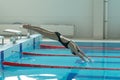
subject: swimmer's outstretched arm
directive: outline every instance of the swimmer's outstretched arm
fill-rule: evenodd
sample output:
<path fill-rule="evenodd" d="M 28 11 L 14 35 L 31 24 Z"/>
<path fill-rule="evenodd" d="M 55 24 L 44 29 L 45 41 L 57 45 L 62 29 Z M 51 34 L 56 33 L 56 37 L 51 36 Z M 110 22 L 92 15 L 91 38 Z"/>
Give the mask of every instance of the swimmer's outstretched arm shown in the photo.
<path fill-rule="evenodd" d="M 76 45 L 79 52 L 86 58 L 91 62 L 93 61 L 86 55 L 85 54 L 80 48 Z"/>
<path fill-rule="evenodd" d="M 76 55 L 80 57 L 83 61 L 87 62 L 91 61 L 89 57 L 88 57 L 81 51 L 77 45 L 77 44 L 74 43 L 74 42 L 63 36 L 61 34 L 57 32 L 57 33 L 49 31 L 39 27 L 28 25 L 23 25 L 23 28 L 29 29 L 37 32 L 51 39 L 60 41 L 66 48 L 72 49 L 70 50 Z M 67 44 L 68 45 L 66 45 L 66 44 Z M 86 61 L 86 59 L 87 59 L 87 60 Z M 65 45 L 64 45 L 64 44 L 65 44 Z"/>
<path fill-rule="evenodd" d="M 74 55 L 76 55 L 80 57 L 83 61 L 88 62 L 92 62 L 92 60 L 86 55 L 85 54 L 79 47 L 79 46 L 72 41 L 71 41 L 68 46 L 70 48 Z"/>

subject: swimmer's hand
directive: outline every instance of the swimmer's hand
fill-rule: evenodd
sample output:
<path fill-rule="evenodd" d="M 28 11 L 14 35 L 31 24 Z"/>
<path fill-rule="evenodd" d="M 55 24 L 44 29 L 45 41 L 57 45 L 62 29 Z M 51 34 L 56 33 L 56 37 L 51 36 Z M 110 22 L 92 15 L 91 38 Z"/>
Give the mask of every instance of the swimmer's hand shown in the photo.
<path fill-rule="evenodd" d="M 94 62 L 94 60 L 92 60 L 92 59 L 88 57 L 89 62 Z"/>
<path fill-rule="evenodd" d="M 83 61 L 81 62 L 95 62 L 91 59 L 85 58 L 81 60 Z"/>
<path fill-rule="evenodd" d="M 77 55 L 81 58 L 83 62 L 94 62 L 90 59 L 92 58 L 87 57 L 87 56 L 82 54 L 79 52 L 75 54 Z"/>

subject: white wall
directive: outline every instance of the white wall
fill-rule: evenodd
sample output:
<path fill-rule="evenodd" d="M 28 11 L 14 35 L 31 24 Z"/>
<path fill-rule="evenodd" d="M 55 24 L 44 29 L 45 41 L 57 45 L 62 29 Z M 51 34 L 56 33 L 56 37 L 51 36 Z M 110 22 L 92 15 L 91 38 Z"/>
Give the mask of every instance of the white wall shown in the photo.
<path fill-rule="evenodd" d="M 119 11 L 120 4 L 120 0 L 108 0 L 108 20 L 107 33 L 107 38 L 110 39 L 120 39 L 120 9 Z"/>
<path fill-rule="evenodd" d="M 104 22 L 104 0 L 93 0 L 93 38 L 96 39 L 103 39 L 104 37 L 104 24 L 103 26 Z"/>
<path fill-rule="evenodd" d="M 93 32 L 95 27 L 94 24 L 97 24 L 94 21 L 95 17 L 98 18 L 96 17 L 100 15 L 98 15 L 94 17 L 93 13 L 95 12 L 92 10 L 98 10 L 92 8 L 97 6 L 93 4 L 94 2 L 94 0 L 0 0 L 0 23 L 12 23 L 17 22 L 33 24 L 66 24 L 70 24 L 75 25 L 75 38 L 94 38 L 94 34 L 97 34 Z M 100 29 L 98 29 L 96 27 L 95 31 Z M 98 0 L 96 1 L 100 1 L 102 0 Z M 100 9 L 100 7 L 97 8 Z M 99 21 L 98 22 L 99 24 Z M 98 34 L 99 36 L 99 33 Z"/>

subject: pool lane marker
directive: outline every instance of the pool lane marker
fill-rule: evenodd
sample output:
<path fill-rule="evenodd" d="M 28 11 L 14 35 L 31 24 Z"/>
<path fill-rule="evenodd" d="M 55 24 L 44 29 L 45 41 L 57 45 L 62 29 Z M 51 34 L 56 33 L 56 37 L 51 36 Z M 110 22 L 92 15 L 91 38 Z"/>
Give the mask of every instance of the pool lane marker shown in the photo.
<path fill-rule="evenodd" d="M 116 71 L 120 70 L 120 68 L 98 68 L 86 67 L 82 67 L 78 66 L 80 67 L 76 66 L 64 66 L 50 65 L 36 64 L 30 64 L 22 63 L 12 62 L 8 62 L 4 61 L 3 63 L 2 61 L 3 65 L 12 66 L 26 67 L 30 67 L 43 68 L 58 68 L 62 69 L 60 68 L 67 69 L 77 69 L 90 70 L 116 70 Z"/>
<path fill-rule="evenodd" d="M 44 54 L 38 53 L 26 52 L 22 52 L 23 55 L 27 55 L 36 56 L 60 56 L 67 57 L 65 56 L 70 57 L 78 57 L 74 55 L 64 54 Z M 91 57 L 104 58 L 120 58 L 120 56 L 89 56 L 87 57 Z"/>
<path fill-rule="evenodd" d="M 120 50 L 120 48 L 116 48 L 108 47 L 99 47 L 87 46 L 78 46 L 81 48 L 88 49 L 92 49 L 105 50 Z M 49 49 L 64 49 L 66 47 L 62 46 L 50 45 L 44 44 L 40 44 L 40 48 Z"/>
<path fill-rule="evenodd" d="M 44 48 L 55 49 L 59 48 L 60 50 L 60 48 L 63 49 L 66 47 L 62 46 L 50 45 L 44 44 L 40 44 L 40 48 Z"/>
<path fill-rule="evenodd" d="M 4 69 L 4 67 L 2 63 L 4 60 L 4 51 L 0 51 L 0 55 L 1 61 L 0 60 L 1 66 L 1 68 Z"/>
<path fill-rule="evenodd" d="M 35 49 L 35 44 L 36 46 L 35 39 L 35 38 L 33 38 L 33 49 Z"/>
<path fill-rule="evenodd" d="M 19 44 L 20 48 L 20 54 L 19 58 L 22 58 L 22 51 L 23 53 L 22 47 L 22 43 Z"/>

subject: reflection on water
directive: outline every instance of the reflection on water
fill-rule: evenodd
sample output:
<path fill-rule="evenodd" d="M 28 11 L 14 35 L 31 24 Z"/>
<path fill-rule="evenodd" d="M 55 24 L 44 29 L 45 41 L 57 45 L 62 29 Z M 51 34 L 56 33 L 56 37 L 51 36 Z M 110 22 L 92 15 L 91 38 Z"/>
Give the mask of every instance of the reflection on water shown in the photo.
<path fill-rule="evenodd" d="M 23 75 L 15 76 L 5 77 L 5 79 L 3 80 L 59 80 L 57 79 L 55 74 L 33 74 L 31 75 Z"/>

